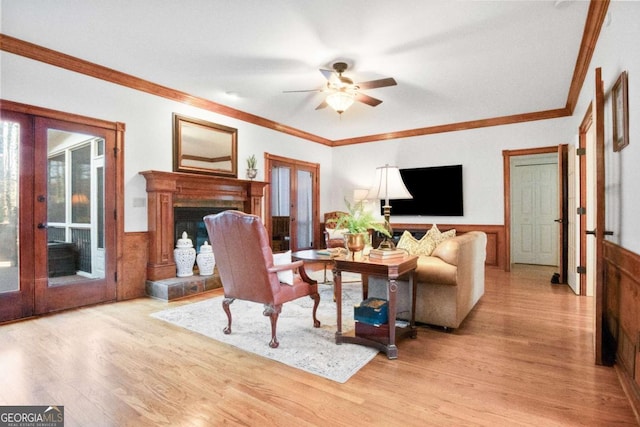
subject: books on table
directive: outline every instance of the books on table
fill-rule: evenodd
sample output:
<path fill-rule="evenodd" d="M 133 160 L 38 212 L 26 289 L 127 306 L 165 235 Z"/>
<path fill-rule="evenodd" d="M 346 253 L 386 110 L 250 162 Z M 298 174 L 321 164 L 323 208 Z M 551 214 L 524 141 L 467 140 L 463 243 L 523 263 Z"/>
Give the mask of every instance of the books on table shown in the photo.
<path fill-rule="evenodd" d="M 374 261 L 378 260 L 385 261 L 401 259 L 407 256 L 407 252 L 401 249 L 384 250 L 376 249 L 372 249 L 369 254 L 369 259 Z"/>

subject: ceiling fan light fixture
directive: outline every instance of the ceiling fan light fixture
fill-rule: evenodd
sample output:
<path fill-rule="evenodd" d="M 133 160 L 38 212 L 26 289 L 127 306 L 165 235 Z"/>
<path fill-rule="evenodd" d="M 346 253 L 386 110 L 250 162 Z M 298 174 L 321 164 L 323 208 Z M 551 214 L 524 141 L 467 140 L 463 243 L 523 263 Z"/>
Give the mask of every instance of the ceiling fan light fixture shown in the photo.
<path fill-rule="evenodd" d="M 349 108 L 353 103 L 355 99 L 355 94 L 343 91 L 339 91 L 328 95 L 325 102 L 339 114 L 341 114 Z"/>

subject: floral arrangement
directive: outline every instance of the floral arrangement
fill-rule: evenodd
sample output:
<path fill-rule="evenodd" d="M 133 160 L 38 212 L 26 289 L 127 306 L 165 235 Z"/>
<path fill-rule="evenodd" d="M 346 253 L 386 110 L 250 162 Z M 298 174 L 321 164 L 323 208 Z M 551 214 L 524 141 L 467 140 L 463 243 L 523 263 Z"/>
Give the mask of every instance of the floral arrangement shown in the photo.
<path fill-rule="evenodd" d="M 364 210 L 364 201 L 358 201 L 352 205 L 345 198 L 345 202 L 348 213 L 340 216 L 336 219 L 329 219 L 328 222 L 336 222 L 336 229 L 347 229 L 349 233 L 355 234 L 358 233 L 367 233 L 370 228 L 390 238 L 391 236 L 384 223 L 375 218 L 371 212 Z"/>

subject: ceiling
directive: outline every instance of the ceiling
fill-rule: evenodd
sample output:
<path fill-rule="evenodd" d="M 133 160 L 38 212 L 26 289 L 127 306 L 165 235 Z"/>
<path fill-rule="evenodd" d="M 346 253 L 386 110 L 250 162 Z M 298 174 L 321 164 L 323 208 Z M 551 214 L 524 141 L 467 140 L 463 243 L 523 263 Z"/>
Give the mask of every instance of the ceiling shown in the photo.
<path fill-rule="evenodd" d="M 566 106 L 589 8 L 587 1 L 461 1 L 411 0 L 396 2 L 377 0 L 327 1 L 299 0 L 192 0 L 170 1 L 144 0 L 24 0 L 20 1 L 2 0 L 1 33 L 202 98 L 332 141 L 391 132 L 558 109 Z M 318 69 L 328 68 L 339 59 L 350 66 L 345 74 L 357 82 L 393 77 L 398 85 L 364 91 L 383 102 L 375 108 L 358 102 L 341 116 L 329 108 L 315 110 L 324 98 L 323 92 L 286 93 L 282 91 L 320 88 L 327 82 Z"/>

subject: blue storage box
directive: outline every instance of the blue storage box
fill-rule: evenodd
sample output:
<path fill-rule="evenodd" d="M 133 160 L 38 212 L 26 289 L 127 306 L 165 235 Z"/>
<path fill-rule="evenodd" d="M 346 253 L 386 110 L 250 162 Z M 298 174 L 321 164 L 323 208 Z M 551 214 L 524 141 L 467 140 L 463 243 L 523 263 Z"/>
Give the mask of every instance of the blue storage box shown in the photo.
<path fill-rule="evenodd" d="M 377 326 L 388 323 L 388 301 L 383 299 L 375 298 L 369 298 L 354 306 L 354 321 L 361 322 Z"/>

